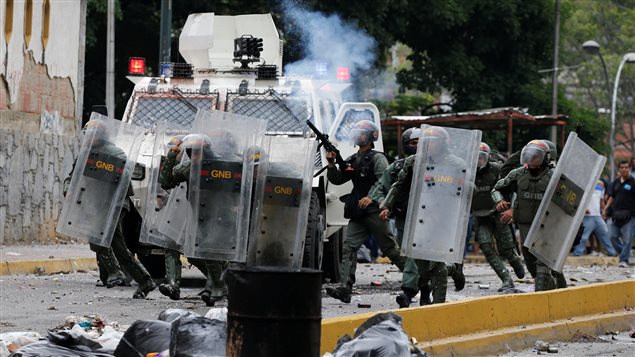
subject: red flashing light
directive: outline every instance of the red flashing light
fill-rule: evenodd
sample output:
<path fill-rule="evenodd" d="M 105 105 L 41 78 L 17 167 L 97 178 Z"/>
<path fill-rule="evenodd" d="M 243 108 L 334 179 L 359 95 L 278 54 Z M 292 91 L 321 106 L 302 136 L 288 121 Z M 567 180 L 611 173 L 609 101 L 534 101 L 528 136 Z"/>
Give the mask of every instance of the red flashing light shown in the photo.
<path fill-rule="evenodd" d="M 350 80 L 350 75 L 349 68 L 347 67 L 338 67 L 336 73 L 336 79 L 342 81 L 346 81 Z"/>
<path fill-rule="evenodd" d="M 128 68 L 130 76 L 131 75 L 144 75 L 145 73 L 145 58 L 137 57 L 131 57 L 129 60 L 129 64 Z"/>

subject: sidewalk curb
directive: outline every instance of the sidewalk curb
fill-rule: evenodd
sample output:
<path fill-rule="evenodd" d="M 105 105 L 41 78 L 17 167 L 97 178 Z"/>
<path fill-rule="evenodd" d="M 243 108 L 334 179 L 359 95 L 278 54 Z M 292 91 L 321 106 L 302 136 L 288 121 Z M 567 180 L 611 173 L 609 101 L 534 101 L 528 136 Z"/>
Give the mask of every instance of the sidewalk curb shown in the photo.
<path fill-rule="evenodd" d="M 37 273 L 45 275 L 60 273 L 65 273 L 77 271 L 84 271 L 97 269 L 97 265 L 96 258 L 93 257 L 89 258 L 79 258 L 57 259 L 22 261 L 0 261 L 0 276 L 4 276 L 22 274 L 35 274 Z"/>
<path fill-rule="evenodd" d="M 489 355 L 505 352 L 510 348 L 521 349 L 532 347 L 534 342 L 539 339 L 550 341 L 566 339 L 572 336 L 571 330 L 592 333 L 629 329 L 635 322 L 635 280 L 624 280 L 608 283 L 600 283 L 545 292 L 490 296 L 421 307 L 391 310 L 403 317 L 403 325 L 408 335 L 417 339 L 422 347 L 436 356 L 467 355 Z M 367 319 L 380 312 L 373 312 L 342 317 L 323 319 L 322 324 L 321 354 L 331 351 L 339 338 L 345 334 L 353 335 L 355 329 Z M 511 344 L 509 338 L 515 340 Z"/>
<path fill-rule="evenodd" d="M 565 265 L 572 266 L 618 266 L 619 262 L 617 257 L 599 256 L 581 256 L 577 257 L 573 256 L 568 256 L 566 260 Z M 466 255 L 463 261 L 465 263 L 484 264 L 488 263 L 484 255 Z M 391 263 L 388 257 L 379 257 L 377 260 L 378 263 L 389 264 Z"/>

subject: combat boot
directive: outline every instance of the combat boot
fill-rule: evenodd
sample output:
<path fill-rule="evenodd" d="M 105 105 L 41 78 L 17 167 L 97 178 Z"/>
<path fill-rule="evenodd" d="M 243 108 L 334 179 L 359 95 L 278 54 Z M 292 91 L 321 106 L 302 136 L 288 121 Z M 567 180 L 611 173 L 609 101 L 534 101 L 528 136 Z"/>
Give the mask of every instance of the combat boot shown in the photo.
<path fill-rule="evenodd" d="M 412 302 L 412 298 L 417 295 L 416 294 L 417 292 L 407 288 L 402 288 L 403 292 L 399 293 L 396 298 L 396 301 L 399 306 L 399 308 L 407 308 Z"/>
<path fill-rule="evenodd" d="M 456 291 L 460 291 L 464 289 L 466 281 L 465 278 L 463 271 L 463 264 L 456 264 L 456 263 L 449 267 L 447 268 L 451 269 L 449 276 L 450 275 L 454 282 L 455 288 Z"/>
<path fill-rule="evenodd" d="M 509 261 L 509 262 L 512 267 L 514 271 L 516 276 L 520 279 L 524 278 L 525 276 L 525 271 L 524 266 L 522 261 L 519 256 L 514 255 Z"/>
<path fill-rule="evenodd" d="M 106 288 L 112 288 L 116 286 L 125 286 L 126 282 L 125 279 L 125 275 L 120 271 L 115 272 L 117 273 L 111 274 L 109 275 L 107 279 L 105 284 Z"/>
<path fill-rule="evenodd" d="M 552 290 L 556 288 L 556 282 L 551 274 L 551 270 L 547 267 L 543 265 L 537 267 L 537 272 L 535 280 L 535 291 L 545 291 Z"/>
<path fill-rule="evenodd" d="M 326 289 L 326 293 L 331 297 L 339 300 L 345 303 L 350 303 L 351 301 L 352 289 L 342 286 L 336 288 L 328 287 Z"/>
<path fill-rule="evenodd" d="M 156 286 L 154 282 L 150 277 L 149 279 L 138 288 L 133 295 L 133 299 L 145 299 L 151 291 L 155 290 Z"/>
<path fill-rule="evenodd" d="M 427 286 L 421 288 L 420 291 L 420 299 L 419 303 L 421 307 L 422 306 L 433 304 L 432 303 L 429 286 L 425 285 Z"/>
<path fill-rule="evenodd" d="M 562 288 L 566 288 L 567 286 L 566 278 L 565 277 L 563 273 L 552 271 L 552 275 L 555 279 L 556 284 L 556 288 L 560 289 Z"/>
<path fill-rule="evenodd" d="M 498 290 L 498 292 L 503 292 L 505 291 L 514 289 L 515 286 L 514 285 L 513 281 L 509 275 L 507 275 L 507 277 L 503 280 L 503 284 L 502 285 Z"/>
<path fill-rule="evenodd" d="M 205 302 L 206 306 L 215 306 L 215 303 L 223 299 L 225 297 L 223 296 L 212 296 L 212 292 L 208 290 L 205 290 L 198 294 L 201 296 L 201 300 Z"/>
<path fill-rule="evenodd" d="M 180 288 L 177 284 L 171 283 L 165 283 L 159 285 L 159 289 L 160 293 L 168 297 L 172 300 L 179 300 L 180 298 Z"/>

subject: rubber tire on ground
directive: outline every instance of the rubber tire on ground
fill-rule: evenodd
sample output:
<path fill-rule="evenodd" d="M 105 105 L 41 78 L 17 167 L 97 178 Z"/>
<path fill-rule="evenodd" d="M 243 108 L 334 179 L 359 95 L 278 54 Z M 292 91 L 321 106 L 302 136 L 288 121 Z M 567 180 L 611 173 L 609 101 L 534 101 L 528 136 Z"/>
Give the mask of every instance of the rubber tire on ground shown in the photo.
<path fill-rule="evenodd" d="M 323 245 L 325 225 L 324 219 L 325 213 L 322 208 L 317 192 L 313 191 L 311 195 L 306 234 L 304 248 L 302 266 L 306 268 L 310 268 L 319 270 L 322 263 Z"/>
<path fill-rule="evenodd" d="M 339 283 L 341 280 L 340 264 L 341 260 L 342 244 L 344 236 L 345 226 L 328 238 L 328 242 L 324 243 L 324 252 L 322 265 L 323 277 L 329 280 L 330 283 Z"/>

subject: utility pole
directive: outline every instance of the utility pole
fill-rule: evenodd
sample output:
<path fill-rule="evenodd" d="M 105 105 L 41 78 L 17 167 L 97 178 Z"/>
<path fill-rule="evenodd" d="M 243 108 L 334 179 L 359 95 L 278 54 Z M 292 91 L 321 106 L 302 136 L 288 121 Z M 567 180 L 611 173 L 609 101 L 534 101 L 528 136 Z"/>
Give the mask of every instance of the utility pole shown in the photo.
<path fill-rule="evenodd" d="M 107 11 L 107 42 L 106 77 L 106 105 L 109 117 L 114 118 L 115 116 L 114 89 L 114 75 L 115 35 L 115 30 L 114 26 L 115 18 L 115 0 L 108 0 Z"/>
<path fill-rule="evenodd" d="M 165 62 L 171 62 L 171 38 L 172 16 L 172 0 L 161 0 L 161 13 L 160 36 L 160 41 L 159 66 L 156 67 L 160 69 L 160 63 Z"/>
<path fill-rule="evenodd" d="M 552 112 L 551 114 L 555 117 L 558 113 L 558 93 L 559 51 L 559 43 L 560 21 L 560 0 L 556 0 L 556 16 L 555 20 L 554 43 L 553 71 L 552 86 Z M 557 145 L 557 127 L 552 125 L 550 139 L 553 143 Z"/>

